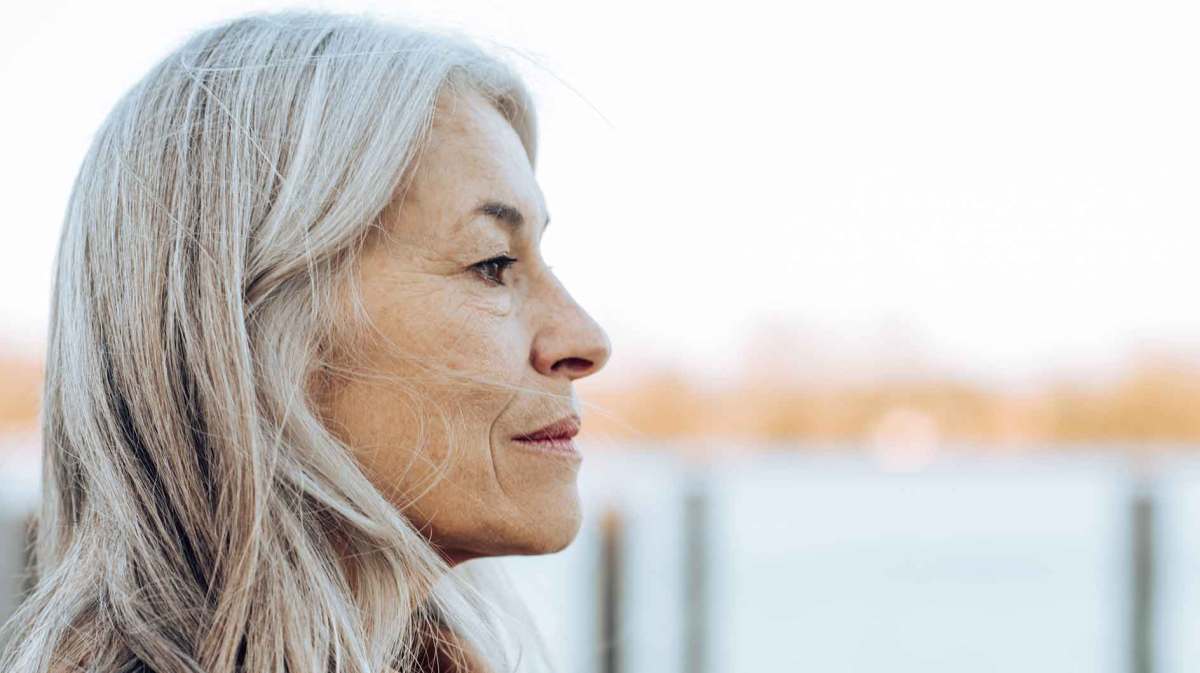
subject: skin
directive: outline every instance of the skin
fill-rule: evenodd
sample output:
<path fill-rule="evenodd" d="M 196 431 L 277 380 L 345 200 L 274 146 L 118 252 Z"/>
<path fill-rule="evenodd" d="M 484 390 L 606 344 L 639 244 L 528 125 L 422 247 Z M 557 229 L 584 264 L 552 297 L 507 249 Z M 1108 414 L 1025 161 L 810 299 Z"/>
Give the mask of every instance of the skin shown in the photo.
<path fill-rule="evenodd" d="M 356 281 L 369 327 L 333 353 L 337 370 L 354 374 L 337 378 L 319 395 L 327 424 L 353 450 L 366 475 L 423 533 L 451 564 L 483 556 L 550 553 L 568 546 L 580 527 L 580 506 L 576 480 L 580 459 L 535 451 L 512 440 L 571 414 L 581 415 L 572 382 L 601 370 L 612 351 L 607 334 L 572 298 L 540 255 L 546 206 L 523 146 L 510 124 L 481 95 L 446 94 L 439 100 L 431 135 L 408 188 L 383 213 L 380 230 L 363 251 Z M 506 203 L 521 213 L 525 223 L 515 230 L 496 216 L 476 212 L 482 202 Z M 478 264 L 503 254 L 519 260 L 506 268 L 498 263 Z"/>

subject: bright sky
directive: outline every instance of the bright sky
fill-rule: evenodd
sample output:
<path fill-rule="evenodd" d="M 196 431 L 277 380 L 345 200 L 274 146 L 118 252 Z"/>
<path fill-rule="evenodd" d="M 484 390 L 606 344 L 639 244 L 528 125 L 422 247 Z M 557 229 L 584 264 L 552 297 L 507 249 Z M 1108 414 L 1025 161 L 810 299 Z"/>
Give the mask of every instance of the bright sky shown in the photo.
<path fill-rule="evenodd" d="M 1200 15 L 1191 3 L 1044 0 L 991 3 L 885 1 L 688 3 L 421 0 L 305 4 L 396 17 L 397 4 L 411 17 L 463 29 L 529 53 L 547 69 L 526 66 L 542 106 L 540 178 L 554 222 L 545 239 L 547 258 L 576 297 L 607 329 L 615 345 L 611 368 L 631 373 L 652 359 L 684 364 L 699 372 L 728 372 L 745 355 L 744 338 L 763 320 L 790 326 L 808 342 L 839 352 L 911 347 L 962 371 L 992 377 L 1113 361 L 1135 347 L 1163 342 L 1200 345 L 1200 264 Z M 51 263 L 68 191 L 91 135 L 120 94 L 192 30 L 245 10 L 286 6 L 276 2 L 43 2 L 0 9 L 0 173 L 6 216 L 0 240 L 0 340 L 37 347 L 45 328 Z M 769 361 L 807 354 L 757 353 Z"/>

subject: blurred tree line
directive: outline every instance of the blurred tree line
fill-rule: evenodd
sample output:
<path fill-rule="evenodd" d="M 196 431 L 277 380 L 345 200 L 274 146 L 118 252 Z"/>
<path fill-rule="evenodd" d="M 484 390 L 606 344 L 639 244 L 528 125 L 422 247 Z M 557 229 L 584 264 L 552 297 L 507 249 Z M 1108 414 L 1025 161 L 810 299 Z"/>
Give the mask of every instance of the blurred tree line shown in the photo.
<path fill-rule="evenodd" d="M 677 369 L 659 369 L 615 386 L 602 381 L 580 380 L 580 396 L 585 404 L 585 436 L 612 439 L 663 439 L 709 437 L 859 443 L 869 439 L 898 411 L 926 419 L 940 442 L 981 443 L 1046 448 L 1098 442 L 1139 444 L 1200 443 L 1200 363 L 1185 358 L 1159 355 L 1135 358 L 1122 372 L 1092 380 L 1064 378 L 1014 390 L 936 375 L 844 381 L 789 371 L 785 376 L 749 376 L 717 386 Z M 36 430 L 41 390 L 42 364 L 18 357 L 0 356 L 0 433 L 20 433 Z"/>
<path fill-rule="evenodd" d="M 912 376 L 907 378 L 848 381 L 802 377 L 753 377 L 714 389 L 678 370 L 658 370 L 626 386 L 587 389 L 587 428 L 605 437 L 669 438 L 715 436 L 765 440 L 791 440 L 859 443 L 876 435 L 885 421 L 900 412 L 926 419 L 941 442 L 1023 446 L 1037 449 L 1092 443 L 1167 444 L 1200 442 L 1200 364 L 1181 357 L 1149 356 L 1136 358 L 1122 372 L 1088 380 L 1068 376 L 1016 389 L 942 376 Z"/>

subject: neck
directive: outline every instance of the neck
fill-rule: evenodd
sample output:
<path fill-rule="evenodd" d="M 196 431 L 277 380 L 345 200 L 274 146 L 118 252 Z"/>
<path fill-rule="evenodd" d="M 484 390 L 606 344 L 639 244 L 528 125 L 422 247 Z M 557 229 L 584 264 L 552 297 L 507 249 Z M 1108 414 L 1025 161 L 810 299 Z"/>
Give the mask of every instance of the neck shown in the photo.
<path fill-rule="evenodd" d="M 423 639 L 417 657 L 418 671 L 436 671 L 440 673 L 486 673 L 489 669 L 469 645 L 439 618 L 433 625 L 432 638 Z M 359 593 L 359 575 L 361 554 L 356 552 L 344 534 L 337 530 L 329 536 L 340 566 L 352 591 Z M 482 555 L 468 551 L 430 545 L 450 569 L 462 563 Z M 413 579 L 420 582 L 420 586 L 410 586 L 414 590 L 413 605 L 421 605 L 428 599 L 437 578 L 428 578 L 417 572 Z"/>

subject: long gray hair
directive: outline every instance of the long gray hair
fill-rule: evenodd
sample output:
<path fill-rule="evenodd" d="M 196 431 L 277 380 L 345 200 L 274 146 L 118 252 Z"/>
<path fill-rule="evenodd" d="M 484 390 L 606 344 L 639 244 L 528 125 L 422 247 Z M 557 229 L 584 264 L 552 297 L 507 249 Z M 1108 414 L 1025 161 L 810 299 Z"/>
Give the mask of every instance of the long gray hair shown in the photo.
<path fill-rule="evenodd" d="M 473 575 L 487 566 L 472 562 L 451 571 L 410 523 L 376 490 L 316 414 L 310 387 L 340 313 L 339 293 L 373 224 L 406 183 L 429 131 L 439 94 L 465 86 L 486 96 L 513 126 L 533 162 L 536 130 L 530 97 L 512 70 L 464 38 L 335 14 L 285 13 L 245 17 L 202 31 L 160 63 L 119 101 L 96 135 L 73 188 L 58 252 L 45 380 L 43 497 L 36 534 L 34 589 L 8 626 L 9 645 L 0 670 L 186 673 L 376 673 L 417 670 L 422 649 L 450 629 L 497 670 L 514 669 L 512 623 L 528 625 L 527 613 L 490 593 L 500 585 Z"/>

